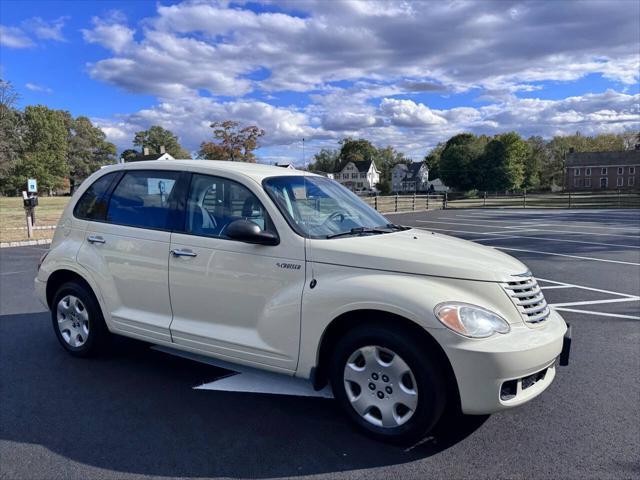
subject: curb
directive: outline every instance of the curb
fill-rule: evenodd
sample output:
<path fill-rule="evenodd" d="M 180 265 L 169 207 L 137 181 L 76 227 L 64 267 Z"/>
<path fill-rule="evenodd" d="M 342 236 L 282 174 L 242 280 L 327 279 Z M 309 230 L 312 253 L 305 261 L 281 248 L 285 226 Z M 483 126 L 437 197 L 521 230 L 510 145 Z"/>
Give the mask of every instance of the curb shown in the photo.
<path fill-rule="evenodd" d="M 40 239 L 36 240 L 19 241 L 9 242 L 4 242 L 0 243 L 0 248 L 22 247 L 23 246 L 45 245 L 49 245 L 52 241 L 52 239 Z"/>

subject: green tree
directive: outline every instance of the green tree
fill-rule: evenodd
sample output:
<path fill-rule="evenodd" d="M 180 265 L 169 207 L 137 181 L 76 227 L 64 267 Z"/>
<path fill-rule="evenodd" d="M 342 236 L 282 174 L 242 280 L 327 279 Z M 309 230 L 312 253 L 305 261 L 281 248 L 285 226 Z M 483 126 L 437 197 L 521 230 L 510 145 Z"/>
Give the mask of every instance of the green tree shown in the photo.
<path fill-rule="evenodd" d="M 541 136 L 533 136 L 526 140 L 530 151 L 525 159 L 523 188 L 529 189 L 546 188 L 550 188 L 550 178 L 544 175 L 545 166 L 550 163 L 550 157 L 547 143 Z"/>
<path fill-rule="evenodd" d="M 515 132 L 509 132 L 495 137 L 487 144 L 482 155 L 476 164 L 477 175 L 475 188 L 482 190 L 512 190 L 521 188 L 525 175 L 525 161 L 529 153 L 528 144 Z"/>
<path fill-rule="evenodd" d="M 239 122 L 230 120 L 214 122 L 210 125 L 213 130 L 214 142 L 203 142 L 200 147 L 199 156 L 206 159 L 215 160 L 240 161 L 255 163 L 256 159 L 254 152 L 258 146 L 258 139 L 265 135 L 265 131 L 256 126 L 241 127 Z"/>
<path fill-rule="evenodd" d="M 429 172 L 429 181 L 440 177 L 440 159 L 443 151 L 445 147 L 445 143 L 439 143 L 433 148 L 425 155 L 424 160 L 428 168 Z"/>
<path fill-rule="evenodd" d="M 23 141 L 24 129 L 24 119 L 22 113 L 15 108 L 19 98 L 19 96 L 13 87 L 11 83 L 0 79 L 0 179 L 6 179 L 19 157 L 24 147 Z M 0 181 L 0 187 L 5 183 L 4 181 Z"/>
<path fill-rule="evenodd" d="M 178 159 L 188 159 L 192 157 L 189 152 L 181 147 L 178 140 L 178 137 L 169 130 L 157 125 L 153 125 L 149 129 L 137 132 L 136 133 L 133 141 L 133 145 L 143 148 L 148 148 L 150 152 L 159 153 L 160 147 L 164 147 L 166 152 Z"/>
<path fill-rule="evenodd" d="M 444 184 L 458 190 L 466 191 L 475 188 L 479 179 L 479 171 L 477 167 L 478 161 L 483 154 L 485 146 L 487 143 L 487 138 L 482 136 L 478 137 L 469 133 L 462 133 L 454 136 L 447 141 L 441 153 L 439 168 L 440 177 Z"/>
<path fill-rule="evenodd" d="M 381 179 L 375 186 L 378 191 L 379 191 L 380 195 L 388 195 L 391 193 L 392 187 L 391 182 L 387 179 L 381 178 Z"/>
<path fill-rule="evenodd" d="M 39 105 L 35 106 L 27 106 L 24 112 L 25 132 L 23 137 L 24 145 L 24 150 L 19 159 L 13 166 L 7 178 L 7 186 L 17 192 L 25 187 L 27 178 L 34 178 L 38 180 L 40 190 L 52 190 L 62 187 L 69 172 L 67 160 L 68 152 L 68 136 L 66 112 L 50 109 L 45 106 Z"/>
<path fill-rule="evenodd" d="M 324 148 L 314 155 L 314 160 L 309 166 L 309 171 L 320 172 L 335 172 L 339 164 L 339 152 L 334 149 L 326 149 Z"/>
<path fill-rule="evenodd" d="M 120 155 L 121 158 L 126 162 L 130 162 L 137 161 L 137 157 L 139 156 L 139 152 L 137 150 L 133 149 L 125 149 Z"/>
<path fill-rule="evenodd" d="M 393 167 L 398 164 L 402 163 L 408 165 L 412 163 L 411 159 L 407 158 L 403 153 L 396 150 L 390 146 L 377 149 L 375 160 L 376 166 L 380 172 L 380 178 L 385 181 L 389 182 L 389 187 L 391 190 L 391 178 Z"/>
<path fill-rule="evenodd" d="M 75 191 L 76 186 L 95 171 L 104 165 L 114 163 L 115 161 L 116 148 L 114 144 L 107 141 L 105 133 L 99 128 L 94 126 L 88 118 L 83 116 L 72 119 L 69 115 L 69 150 L 68 154 L 69 172 L 69 179 L 71 192 Z"/>
<path fill-rule="evenodd" d="M 349 161 L 372 161 L 376 162 L 376 167 L 380 168 L 381 166 L 377 163 L 378 152 L 377 148 L 368 140 L 364 139 L 352 139 L 351 137 L 347 137 L 339 142 L 341 146 L 339 155 L 340 163 L 337 169 L 341 170 Z"/>

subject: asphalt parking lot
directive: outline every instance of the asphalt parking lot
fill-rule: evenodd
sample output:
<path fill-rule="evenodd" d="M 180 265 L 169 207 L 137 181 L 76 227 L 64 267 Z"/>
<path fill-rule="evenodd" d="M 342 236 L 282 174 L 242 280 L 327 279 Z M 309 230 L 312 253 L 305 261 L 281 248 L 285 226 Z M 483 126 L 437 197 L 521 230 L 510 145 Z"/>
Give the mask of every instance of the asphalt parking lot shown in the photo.
<path fill-rule="evenodd" d="M 73 359 L 60 348 L 51 330 L 49 316 L 33 296 L 32 280 L 42 247 L 0 249 L 0 477 L 8 479 L 73 478 L 154 478 L 193 477 L 269 478 L 276 477 L 425 479 L 430 478 L 616 478 L 640 478 L 640 210 L 481 210 L 477 209 L 389 215 L 391 221 L 467 239 L 503 250 L 525 262 L 539 279 L 548 301 L 573 325 L 573 346 L 570 366 L 561 368 L 553 385 L 537 399 L 516 410 L 488 417 L 468 417 L 438 436 L 408 450 L 374 442 L 352 430 L 331 399 L 202 390 L 192 388 L 227 374 L 222 369 L 154 351 L 147 344 L 122 339 L 109 357 L 90 360 Z"/>

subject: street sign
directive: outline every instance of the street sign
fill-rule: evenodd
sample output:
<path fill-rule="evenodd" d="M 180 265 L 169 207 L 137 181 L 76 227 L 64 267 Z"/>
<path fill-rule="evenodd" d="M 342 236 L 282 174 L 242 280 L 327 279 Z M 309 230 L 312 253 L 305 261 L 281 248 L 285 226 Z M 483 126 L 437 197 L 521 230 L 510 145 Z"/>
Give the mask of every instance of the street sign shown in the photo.
<path fill-rule="evenodd" d="M 37 193 L 37 183 L 36 179 L 28 179 L 27 184 L 27 189 L 28 193 Z"/>

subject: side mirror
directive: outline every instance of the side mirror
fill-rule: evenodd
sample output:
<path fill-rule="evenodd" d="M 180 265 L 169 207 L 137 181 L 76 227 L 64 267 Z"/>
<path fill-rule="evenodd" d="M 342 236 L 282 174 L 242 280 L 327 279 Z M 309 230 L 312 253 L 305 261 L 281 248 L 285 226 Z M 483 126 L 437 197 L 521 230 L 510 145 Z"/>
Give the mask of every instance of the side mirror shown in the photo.
<path fill-rule="evenodd" d="M 231 239 L 253 244 L 268 245 L 275 245 L 279 244 L 279 238 L 273 233 L 261 230 L 257 224 L 251 221 L 243 219 L 239 219 L 230 223 L 227 227 L 224 233 Z"/>

